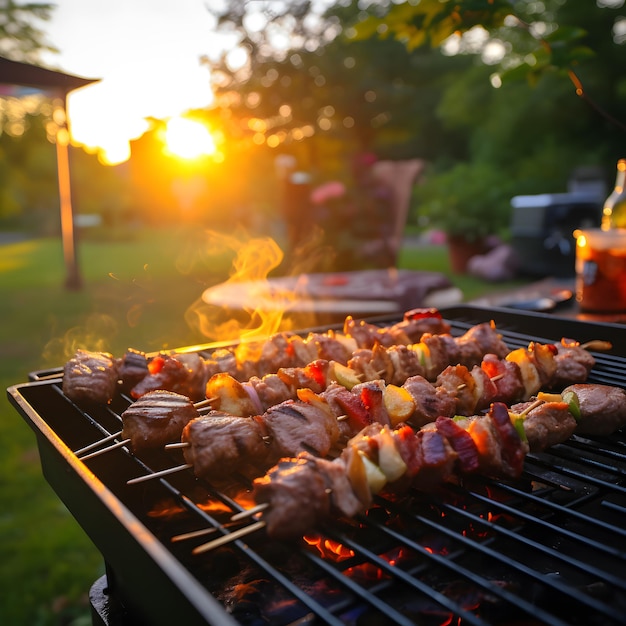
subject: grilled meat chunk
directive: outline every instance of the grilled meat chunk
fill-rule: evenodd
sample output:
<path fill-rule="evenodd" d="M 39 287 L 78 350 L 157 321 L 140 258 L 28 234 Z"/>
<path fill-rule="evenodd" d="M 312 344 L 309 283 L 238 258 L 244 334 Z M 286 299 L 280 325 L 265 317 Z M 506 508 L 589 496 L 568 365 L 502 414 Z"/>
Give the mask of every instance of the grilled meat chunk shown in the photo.
<path fill-rule="evenodd" d="M 258 399 L 258 403 L 262 410 L 257 412 L 261 413 L 271 407 L 295 396 L 296 391 L 294 386 L 286 384 L 277 374 L 268 374 L 261 378 L 254 376 L 249 379 L 248 383 L 252 388 L 251 393 L 254 393 Z"/>
<path fill-rule="evenodd" d="M 595 359 L 591 353 L 580 345 L 578 342 L 564 338 L 561 340 L 560 344 L 556 344 L 557 352 L 555 357 L 556 365 L 556 370 L 550 383 L 551 387 L 557 389 L 574 382 L 579 383 L 585 383 L 591 370 L 595 364 Z"/>
<path fill-rule="evenodd" d="M 116 391 L 119 375 L 119 360 L 115 359 L 110 353 L 78 349 L 73 357 L 65 364 L 62 385 L 63 394 L 75 402 L 93 402 L 108 404 L 112 399 Z"/>
<path fill-rule="evenodd" d="M 119 365 L 119 377 L 121 381 L 122 390 L 129 394 L 131 389 L 135 386 L 145 377 L 149 374 L 148 363 L 148 359 L 145 353 L 141 351 L 130 348 L 124 353 Z"/>
<path fill-rule="evenodd" d="M 256 503 L 269 503 L 269 508 L 265 511 L 264 518 L 268 534 L 278 539 L 285 539 L 301 536 L 329 517 L 331 507 L 331 503 L 326 480 L 309 458 L 302 457 L 285 459 L 278 462 L 265 476 L 254 481 L 254 496 Z"/>
<path fill-rule="evenodd" d="M 460 353 L 460 357 L 458 361 L 470 368 L 481 363 L 484 354 L 492 353 L 501 358 L 504 358 L 508 352 L 508 348 L 492 324 L 485 322 L 472 327 L 456 340 Z"/>
<path fill-rule="evenodd" d="M 207 415 L 191 420 L 184 428 L 181 437 L 181 441 L 190 445 L 182 451 L 186 462 L 192 464 L 197 477 L 209 479 L 216 478 L 225 478 L 236 472 L 244 474 L 250 466 L 264 467 L 268 462 L 269 450 L 264 438 L 266 434 L 262 425 L 254 418 L 236 417 L 216 411 L 211 411 Z"/>
<path fill-rule="evenodd" d="M 196 353 L 177 353 L 172 354 L 161 354 L 148 361 L 149 375 L 143 378 L 131 391 L 132 398 L 137 399 L 149 391 L 162 389 L 182 394 L 195 401 L 205 398 L 205 388 L 208 374 L 204 359 Z"/>
<path fill-rule="evenodd" d="M 435 421 L 439 415 L 450 416 L 455 415 L 456 405 L 455 395 L 449 393 L 444 387 L 435 387 L 427 380 L 420 376 L 413 376 L 406 381 L 403 386 L 410 394 L 415 403 L 415 410 L 410 419 L 411 423 L 416 427 L 420 427 L 428 423 Z"/>
<path fill-rule="evenodd" d="M 574 384 L 565 388 L 562 393 L 564 395 L 571 391 L 577 396 L 579 404 L 581 416 L 577 424 L 576 432 L 586 434 L 602 436 L 610 434 L 626 425 L 626 392 L 621 388 L 597 384 Z"/>
<path fill-rule="evenodd" d="M 525 414 L 523 424 L 530 452 L 540 452 L 551 446 L 566 440 L 576 431 L 577 421 L 569 411 L 568 403 L 562 402 L 547 402 L 539 405 Z M 524 402 L 511 406 L 512 413 L 523 413 L 534 401 Z"/>
<path fill-rule="evenodd" d="M 319 456 L 326 456 L 339 438 L 339 430 L 336 417 L 326 403 L 327 410 L 302 402 L 288 400 L 267 410 L 263 416 L 263 420 L 271 437 L 271 447 L 278 456 L 293 456 L 303 451 L 312 451 Z"/>
<path fill-rule="evenodd" d="M 198 416 L 198 412 L 196 408 L 187 397 L 176 393 L 163 390 L 155 390 L 145 394 L 126 409 L 121 415 L 123 423 L 122 438 L 131 440 L 131 447 L 135 452 L 145 449 L 154 449 L 179 440 L 182 432 L 187 423 Z"/>

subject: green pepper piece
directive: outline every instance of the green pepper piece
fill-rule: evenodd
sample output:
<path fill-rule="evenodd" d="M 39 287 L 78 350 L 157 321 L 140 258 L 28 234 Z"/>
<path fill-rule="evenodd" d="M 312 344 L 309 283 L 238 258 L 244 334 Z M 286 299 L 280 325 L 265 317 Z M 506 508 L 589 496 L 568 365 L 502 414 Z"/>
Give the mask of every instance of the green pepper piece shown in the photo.
<path fill-rule="evenodd" d="M 568 409 L 576 421 L 580 421 L 582 418 L 580 407 L 579 399 L 575 392 L 571 391 L 568 391 L 562 394 L 563 401 L 568 404 Z"/>

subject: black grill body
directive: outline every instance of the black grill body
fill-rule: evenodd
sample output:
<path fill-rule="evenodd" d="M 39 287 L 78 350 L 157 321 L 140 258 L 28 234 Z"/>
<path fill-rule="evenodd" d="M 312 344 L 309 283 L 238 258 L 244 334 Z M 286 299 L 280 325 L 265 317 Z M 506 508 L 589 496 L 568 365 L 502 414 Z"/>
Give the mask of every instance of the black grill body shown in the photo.
<path fill-rule="evenodd" d="M 121 429 L 121 414 L 131 400 L 120 395 L 110 406 L 77 407 L 61 391 L 60 369 L 33 373 L 29 381 L 9 388 L 10 400 L 35 433 L 46 479 L 103 555 L 108 575 L 92 587 L 94 621 L 103 624 L 213 624 L 217 625 L 308 624 L 495 624 L 614 625 L 626 623 L 626 437 L 622 431 L 604 439 L 576 436 L 544 453 L 527 456 L 522 479 L 510 482 L 475 476 L 444 485 L 434 493 L 409 492 L 379 495 L 368 512 L 356 520 L 339 520 L 296 543 L 269 541 L 262 530 L 204 554 L 192 555 L 193 547 L 241 527 L 229 518 L 252 503 L 245 501 L 250 485 L 236 477 L 218 488 L 195 478 L 189 470 L 133 486 L 126 483 L 131 478 L 181 463 L 176 451 L 158 452 L 136 457 L 123 447 L 82 463 L 72 452 Z M 584 323 L 537 314 L 463 307 L 441 310 L 457 336 L 476 323 L 493 319 L 510 348 L 571 337 L 583 342 L 598 339 L 612 341 L 612 351 L 594 355 L 598 361 L 588 381 L 626 387 L 626 327 Z M 178 536 L 209 528 L 211 534 L 173 541 Z"/>

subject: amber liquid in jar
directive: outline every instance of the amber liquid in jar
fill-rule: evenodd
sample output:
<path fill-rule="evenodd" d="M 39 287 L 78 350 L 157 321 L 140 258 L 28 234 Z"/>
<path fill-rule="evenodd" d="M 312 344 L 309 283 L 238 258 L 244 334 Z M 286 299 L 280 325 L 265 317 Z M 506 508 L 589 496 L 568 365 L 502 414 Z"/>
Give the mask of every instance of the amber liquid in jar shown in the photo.
<path fill-rule="evenodd" d="M 598 230 L 584 231 L 577 231 L 576 266 L 576 297 L 581 309 L 585 311 L 602 312 L 611 312 L 626 311 L 626 230 L 621 229 L 607 232 Z"/>

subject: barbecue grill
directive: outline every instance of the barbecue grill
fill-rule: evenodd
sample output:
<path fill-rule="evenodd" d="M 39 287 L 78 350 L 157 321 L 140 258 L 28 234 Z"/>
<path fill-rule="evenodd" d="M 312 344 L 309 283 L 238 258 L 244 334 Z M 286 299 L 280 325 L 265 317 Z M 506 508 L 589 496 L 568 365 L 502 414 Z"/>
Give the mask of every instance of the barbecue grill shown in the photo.
<path fill-rule="evenodd" d="M 262 529 L 203 553 L 192 554 L 193 548 L 250 524 L 255 520 L 231 522 L 232 515 L 253 504 L 245 499 L 251 485 L 236 477 L 218 488 L 194 477 L 190 469 L 136 485 L 127 485 L 128 479 L 183 463 L 180 451 L 161 451 L 135 456 L 122 447 L 82 463 L 73 452 L 120 430 L 122 413 L 131 400 L 121 394 L 108 406 L 78 407 L 63 395 L 59 369 L 31 373 L 29 381 L 9 388 L 9 399 L 36 434 L 44 476 L 103 555 L 107 573 L 90 588 L 93 623 L 105 626 L 179 623 L 187 625 L 338 624 L 500 625 L 519 624 L 625 624 L 626 618 L 626 438 L 623 431 L 606 438 L 576 436 L 544 453 L 528 455 L 522 479 L 510 481 L 473 476 L 443 486 L 435 492 L 376 496 L 373 506 L 358 519 L 337 521 L 292 544 L 269 540 Z M 457 336 L 474 324 L 493 319 L 510 348 L 571 337 L 583 342 L 597 338 L 612 341 L 613 350 L 593 355 L 598 359 L 589 381 L 626 387 L 626 327 L 578 322 L 539 314 L 464 306 L 441 310 Z M 380 325 L 398 320 L 376 319 Z"/>

